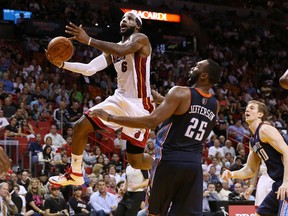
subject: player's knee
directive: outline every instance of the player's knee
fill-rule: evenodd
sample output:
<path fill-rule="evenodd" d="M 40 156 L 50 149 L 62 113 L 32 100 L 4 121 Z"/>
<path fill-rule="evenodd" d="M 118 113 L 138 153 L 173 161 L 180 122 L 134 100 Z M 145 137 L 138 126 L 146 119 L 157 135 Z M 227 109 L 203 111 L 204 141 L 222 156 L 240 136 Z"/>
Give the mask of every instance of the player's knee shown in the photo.
<path fill-rule="evenodd" d="M 93 127 L 89 120 L 84 116 L 83 115 L 80 119 L 75 122 L 74 127 L 74 133 L 77 134 L 90 134 L 88 133 L 93 132 Z"/>

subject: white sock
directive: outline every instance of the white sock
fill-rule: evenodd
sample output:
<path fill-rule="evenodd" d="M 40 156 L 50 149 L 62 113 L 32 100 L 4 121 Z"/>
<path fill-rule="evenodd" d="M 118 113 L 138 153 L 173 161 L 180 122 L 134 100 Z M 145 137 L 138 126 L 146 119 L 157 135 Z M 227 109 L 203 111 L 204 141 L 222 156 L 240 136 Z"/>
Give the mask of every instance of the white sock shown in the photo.
<path fill-rule="evenodd" d="M 84 156 L 80 155 L 71 154 L 71 164 L 72 172 L 75 173 L 82 173 L 82 168 L 81 170 L 82 164 L 82 157 Z"/>

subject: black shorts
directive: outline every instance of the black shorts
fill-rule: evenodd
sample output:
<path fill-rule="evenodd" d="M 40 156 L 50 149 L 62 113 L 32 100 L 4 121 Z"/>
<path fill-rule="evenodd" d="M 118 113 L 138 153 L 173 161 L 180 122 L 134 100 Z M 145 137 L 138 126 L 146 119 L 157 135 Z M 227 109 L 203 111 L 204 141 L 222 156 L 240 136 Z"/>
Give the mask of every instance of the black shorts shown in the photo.
<path fill-rule="evenodd" d="M 149 197 L 148 202 L 148 206 L 149 214 L 156 215 L 167 215 L 169 209 L 169 216 L 198 216 L 203 215 L 202 205 L 203 201 L 203 178 L 202 167 L 200 163 L 191 162 L 165 161 L 160 161 L 154 172 L 156 172 L 151 174 L 151 186 L 150 190 L 147 194 Z"/>

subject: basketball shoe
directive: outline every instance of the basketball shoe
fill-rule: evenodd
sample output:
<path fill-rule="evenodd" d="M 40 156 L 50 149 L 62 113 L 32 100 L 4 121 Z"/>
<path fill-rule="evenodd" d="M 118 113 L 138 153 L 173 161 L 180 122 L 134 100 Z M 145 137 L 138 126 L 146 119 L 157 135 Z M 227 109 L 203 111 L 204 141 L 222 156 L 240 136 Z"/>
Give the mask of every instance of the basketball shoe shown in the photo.
<path fill-rule="evenodd" d="M 63 175 L 57 176 L 53 176 L 49 178 L 49 183 L 55 185 L 59 186 L 74 185 L 80 185 L 84 184 L 84 178 L 82 173 L 74 173 L 72 172 L 72 168 L 70 167 Z"/>

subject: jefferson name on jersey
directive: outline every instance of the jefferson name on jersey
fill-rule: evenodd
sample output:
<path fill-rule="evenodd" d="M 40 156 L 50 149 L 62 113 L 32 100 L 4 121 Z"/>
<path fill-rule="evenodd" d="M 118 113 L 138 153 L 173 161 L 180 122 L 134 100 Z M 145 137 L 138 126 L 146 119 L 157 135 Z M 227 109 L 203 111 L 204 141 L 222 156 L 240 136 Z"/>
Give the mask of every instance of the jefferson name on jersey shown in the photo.
<path fill-rule="evenodd" d="M 212 113 L 214 112 L 202 106 L 198 105 L 192 105 L 190 108 L 189 114 L 196 113 L 197 113 L 208 118 L 211 122 L 214 119 L 215 115 L 216 114 Z"/>

